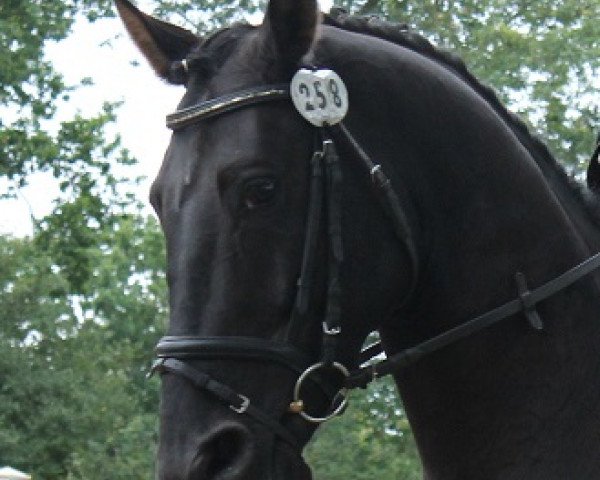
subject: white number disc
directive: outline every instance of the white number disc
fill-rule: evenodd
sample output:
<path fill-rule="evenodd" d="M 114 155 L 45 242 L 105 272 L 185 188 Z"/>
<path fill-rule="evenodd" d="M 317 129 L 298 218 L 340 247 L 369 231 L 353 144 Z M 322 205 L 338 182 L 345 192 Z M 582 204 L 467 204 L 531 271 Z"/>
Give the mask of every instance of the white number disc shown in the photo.
<path fill-rule="evenodd" d="M 331 70 L 324 69 L 314 71 L 306 69 L 300 69 L 293 77 L 290 87 L 292 100 L 297 110 L 307 121 L 316 126 L 333 125 L 339 123 L 346 115 L 349 103 L 347 90 L 344 83 L 338 75 Z"/>

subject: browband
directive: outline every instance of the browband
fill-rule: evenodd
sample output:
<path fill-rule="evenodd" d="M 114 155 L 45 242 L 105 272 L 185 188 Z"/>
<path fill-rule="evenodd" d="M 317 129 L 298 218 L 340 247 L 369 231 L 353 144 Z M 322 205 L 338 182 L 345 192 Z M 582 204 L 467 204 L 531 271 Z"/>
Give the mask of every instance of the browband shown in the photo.
<path fill-rule="evenodd" d="M 199 121 L 247 106 L 277 100 L 285 100 L 291 97 L 289 88 L 289 84 L 272 84 L 274 85 L 259 86 L 217 97 L 177 111 L 166 116 L 166 124 L 169 129 L 176 130 L 184 127 Z"/>

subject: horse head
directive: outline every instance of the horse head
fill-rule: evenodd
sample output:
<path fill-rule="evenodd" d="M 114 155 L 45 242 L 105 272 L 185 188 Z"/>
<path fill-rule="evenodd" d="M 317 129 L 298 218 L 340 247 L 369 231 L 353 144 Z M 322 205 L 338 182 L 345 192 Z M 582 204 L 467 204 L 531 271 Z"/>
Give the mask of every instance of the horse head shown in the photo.
<path fill-rule="evenodd" d="M 385 214 L 374 199 L 369 177 L 358 166 L 339 165 L 338 154 L 319 130 L 302 118 L 287 97 L 291 79 L 300 66 L 319 63 L 315 46 L 328 38 L 319 36 L 320 18 L 315 0 L 271 0 L 262 26 L 235 25 L 204 38 L 144 14 L 126 0 L 116 2 L 129 33 L 158 75 L 169 83 L 185 86 L 185 93 L 169 124 L 175 130 L 150 196 L 166 237 L 170 310 L 169 333 L 157 347 L 161 359 L 156 369 L 163 374 L 158 471 L 159 479 L 246 479 L 265 478 L 308 479 L 311 475 L 300 454 L 319 421 L 344 407 L 337 393 L 349 369 L 358 366 L 360 348 L 366 336 L 403 303 L 416 274 L 405 245 L 399 244 Z M 342 251 L 341 230 L 361 235 L 344 234 Z M 401 228 L 409 230 L 405 217 Z"/>

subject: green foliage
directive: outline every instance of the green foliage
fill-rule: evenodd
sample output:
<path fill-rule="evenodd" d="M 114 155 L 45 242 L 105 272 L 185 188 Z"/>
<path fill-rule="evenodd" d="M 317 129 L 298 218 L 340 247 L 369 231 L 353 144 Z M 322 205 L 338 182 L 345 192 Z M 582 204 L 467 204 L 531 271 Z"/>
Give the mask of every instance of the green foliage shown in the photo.
<path fill-rule="evenodd" d="M 69 280 L 71 292 L 84 293 L 95 262 L 92 252 L 99 244 L 102 230 L 111 225 L 119 218 L 118 213 L 126 208 L 131 201 L 126 196 L 122 198 L 119 188 L 128 182 L 117 177 L 111 172 L 115 164 L 128 165 L 134 163 L 126 150 L 119 150 L 120 142 L 119 137 L 108 143 L 105 137 L 104 130 L 107 124 L 114 120 L 114 106 L 106 104 L 103 113 L 94 118 L 86 119 L 77 116 L 74 120 L 62 123 L 55 143 L 60 146 L 46 162 L 37 161 L 38 171 L 43 170 L 46 166 L 52 169 L 54 177 L 60 180 L 60 186 L 63 196 L 55 201 L 55 207 L 52 214 L 38 223 L 36 241 L 39 248 L 51 253 L 57 265 Z"/>
<path fill-rule="evenodd" d="M 39 253 L 28 239 L 13 239 L 0 236 L 0 307 L 0 316 L 4 321 L 0 322 L 0 339 L 16 344 L 21 344 L 36 331 L 43 335 L 51 334 L 53 338 L 56 333 L 58 320 L 69 331 L 73 325 L 73 319 L 66 294 L 68 286 L 64 278 L 53 271 L 51 259 Z"/>
<path fill-rule="evenodd" d="M 44 43 L 67 37 L 76 15 L 83 13 L 90 19 L 111 14 L 111 0 L 98 0 L 26 2 L 13 0 L 0 4 L 0 41 L 9 48 L 0 51 L 0 176 L 21 187 L 31 173 L 50 172 L 59 184 L 61 195 L 55 200 L 53 213 L 38 222 L 32 239 L 0 238 L 0 438 L 0 464 L 11 464 L 44 479 L 94 479 L 119 478 L 115 472 L 122 472 L 123 478 L 151 478 L 153 474 L 153 447 L 156 441 L 157 383 L 149 384 L 143 380 L 155 341 L 163 327 L 166 302 L 163 268 L 162 237 L 155 221 L 141 217 L 136 204 L 126 192 L 130 183 L 114 175 L 115 165 L 129 166 L 134 161 L 120 145 L 120 138 L 108 139 L 104 128 L 115 119 L 115 105 L 107 104 L 99 114 L 88 119 L 78 115 L 56 127 L 52 122 L 58 106 L 72 89 L 44 58 Z"/>
<path fill-rule="evenodd" d="M 0 3 L 0 44 L 4 46 L 0 51 L 0 175 L 15 182 L 19 186 L 25 185 L 28 175 L 39 169 L 47 168 L 63 147 L 61 137 L 53 138 L 42 125 L 43 121 L 53 118 L 60 99 L 66 96 L 73 88 L 65 84 L 62 77 L 44 57 L 44 47 L 47 41 L 56 41 L 66 38 L 78 12 L 84 13 L 89 19 L 111 15 L 111 0 L 73 0 L 63 1 L 55 0 L 41 1 L 7 0 Z"/>
<path fill-rule="evenodd" d="M 106 438 L 102 438 L 100 442 L 96 441 L 88 442 L 85 450 L 80 449 L 72 455 L 72 460 L 70 470 L 67 476 L 67 480 L 111 479 L 118 480 L 146 480 L 153 477 L 154 447 L 156 443 L 157 431 L 156 412 L 150 414 L 138 415 L 131 415 L 129 423 L 118 427 Z"/>
<path fill-rule="evenodd" d="M 204 0 L 200 2 L 184 2 L 169 0 L 155 0 L 154 15 L 164 18 L 168 18 L 172 21 L 178 23 L 192 31 L 201 35 L 236 21 L 245 20 L 249 16 L 263 13 L 267 0 L 233 0 L 225 2 L 221 0 Z"/>
<path fill-rule="evenodd" d="M 55 264 L 51 254 L 38 248 L 35 240 L 0 237 L 0 348 L 3 353 L 0 360 L 0 462 L 24 468 L 43 479 L 62 479 L 151 478 L 153 469 L 153 449 L 156 442 L 157 383 L 148 383 L 144 379 L 153 346 L 162 328 L 166 302 L 164 275 L 160 266 L 163 262 L 161 235 L 155 221 L 144 219 L 138 215 L 123 215 L 100 232 L 100 239 L 89 253 L 95 261 L 95 268 L 87 281 L 88 295 L 72 294 L 70 281 Z"/>
<path fill-rule="evenodd" d="M 44 43 L 50 40 L 58 41 L 67 37 L 78 11 L 85 14 L 91 21 L 101 16 L 110 16 L 112 2 L 108 0 L 71 0 L 63 1 L 53 0 L 43 1 L 5 0 L 0 5 L 0 44 L 8 47 L 0 51 L 0 106 L 15 105 L 22 108 L 28 107 L 47 119 L 55 112 L 52 102 L 61 94 L 65 87 L 61 75 L 54 71 L 50 63 L 44 59 Z"/>
<path fill-rule="evenodd" d="M 344 415 L 321 426 L 306 450 L 306 457 L 313 470 L 316 480 L 398 480 L 416 480 L 421 478 L 420 462 L 411 432 L 392 381 L 386 378 L 370 386 L 367 391 L 352 392 L 350 404 Z"/>

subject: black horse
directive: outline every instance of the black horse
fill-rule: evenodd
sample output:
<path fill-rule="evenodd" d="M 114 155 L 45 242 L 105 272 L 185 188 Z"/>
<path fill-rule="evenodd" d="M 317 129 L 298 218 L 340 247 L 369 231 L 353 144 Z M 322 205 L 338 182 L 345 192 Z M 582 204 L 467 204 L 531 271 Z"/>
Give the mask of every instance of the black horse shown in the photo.
<path fill-rule="evenodd" d="M 312 475 L 299 454 L 321 419 L 344 406 L 337 388 L 362 385 L 379 374 L 393 372 L 409 416 L 427 479 L 600 479 L 600 278 L 596 273 L 600 243 L 596 200 L 591 193 L 573 186 L 548 152 L 461 63 L 400 26 L 342 15 L 319 16 L 315 0 L 271 0 L 262 26 L 235 25 L 205 38 L 145 15 L 126 0 L 116 2 L 128 32 L 161 78 L 187 88 L 177 112 L 167 120 L 175 132 L 150 196 L 166 235 L 171 313 L 169 335 L 159 343 L 156 370 L 163 374 L 158 476 L 161 480 L 308 479 Z M 349 111 L 342 124 L 315 127 L 301 117 L 288 98 L 289 82 L 300 67 L 333 69 L 349 92 Z M 381 367 L 358 370 L 364 337 L 378 329 L 390 362 Z M 328 99 L 337 103 L 340 84 L 328 79 Z M 312 98 L 325 102 L 317 85 Z"/>

